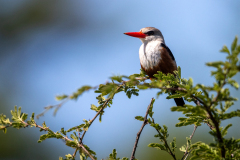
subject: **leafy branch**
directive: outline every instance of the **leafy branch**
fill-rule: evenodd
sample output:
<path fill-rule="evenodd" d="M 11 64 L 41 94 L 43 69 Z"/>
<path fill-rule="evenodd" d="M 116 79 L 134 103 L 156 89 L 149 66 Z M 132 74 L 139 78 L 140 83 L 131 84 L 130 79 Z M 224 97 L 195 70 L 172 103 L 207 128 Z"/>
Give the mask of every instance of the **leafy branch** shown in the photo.
<path fill-rule="evenodd" d="M 38 125 L 34 119 L 34 112 L 30 118 L 30 120 L 26 121 L 28 116 L 26 113 L 22 113 L 21 111 L 21 107 L 18 108 L 15 106 L 14 110 L 11 111 L 12 117 L 12 123 L 5 115 L 1 114 L 0 117 L 0 130 L 3 130 L 6 134 L 6 128 L 9 127 L 17 128 L 17 129 L 29 127 L 35 127 L 40 129 L 40 131 L 46 131 L 47 133 L 48 134 L 41 135 L 39 141 L 38 139 L 38 143 L 40 143 L 44 140 L 48 139 L 49 138 L 55 138 L 64 140 L 67 146 L 74 147 L 79 149 L 83 149 L 86 154 L 92 159 L 97 159 L 91 154 L 94 154 L 87 146 L 81 143 L 77 143 L 75 133 L 71 135 L 72 140 L 66 136 L 66 131 L 62 128 L 60 132 L 53 132 L 50 128 L 46 126 L 45 122 L 41 125 L 43 126 Z M 74 158 L 74 157 L 67 155 L 65 156 L 68 158 Z M 87 147 L 88 149 L 85 148 Z"/>

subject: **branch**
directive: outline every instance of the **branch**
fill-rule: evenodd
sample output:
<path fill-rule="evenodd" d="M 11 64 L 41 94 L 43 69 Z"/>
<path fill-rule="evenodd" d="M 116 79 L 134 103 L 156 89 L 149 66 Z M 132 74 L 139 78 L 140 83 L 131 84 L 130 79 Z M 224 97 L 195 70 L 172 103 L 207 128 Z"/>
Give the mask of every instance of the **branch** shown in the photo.
<path fill-rule="evenodd" d="M 217 135 L 218 140 L 221 146 L 221 154 L 224 159 L 225 157 L 225 153 L 226 151 L 224 146 L 223 145 L 223 139 L 219 128 L 219 124 L 217 120 L 214 118 L 210 109 L 211 105 L 210 107 L 205 107 L 207 112 L 208 112 L 209 116 L 209 117 L 213 123 L 215 127 Z"/>
<path fill-rule="evenodd" d="M 110 100 L 112 100 L 116 92 L 118 92 L 118 91 L 124 84 L 124 83 L 118 87 L 112 96 L 113 97 L 111 97 L 107 99 L 106 100 L 102 107 L 93 118 L 93 120 L 92 118 L 89 122 L 89 128 L 93 122 L 104 109 Z M 83 138 L 86 132 L 85 130 L 81 138 L 80 139 L 80 143 L 82 143 Z"/>
<path fill-rule="evenodd" d="M 69 95 L 67 98 L 60 103 L 55 105 L 51 105 L 43 108 L 46 109 L 41 113 L 36 116 L 37 119 L 39 119 L 39 117 L 44 116 L 45 113 L 49 110 L 53 108 L 56 108 L 54 112 L 54 116 L 55 116 L 57 111 L 62 105 L 68 101 L 69 101 L 70 97 Z"/>
<path fill-rule="evenodd" d="M 1 126 L 0 129 L 1 130 L 5 128 L 11 127 L 12 126 L 12 122 L 10 122 L 10 124 L 6 126 Z"/>
<path fill-rule="evenodd" d="M 48 131 L 49 127 L 47 127 L 45 128 L 39 125 L 38 125 L 35 121 L 33 126 L 36 126 L 34 127 L 39 128 L 45 131 Z M 29 126 L 30 125 L 31 127 L 31 124 L 29 124 L 26 122 L 22 120 L 20 121 L 25 125 L 24 128 Z M 55 131 L 54 134 L 56 134 Z"/>
<path fill-rule="evenodd" d="M 82 142 L 77 145 L 78 148 L 76 148 L 75 153 L 74 151 L 73 157 L 77 156 L 76 155 L 76 153 L 78 149 L 79 148 L 82 148 L 87 155 L 88 153 L 88 155 L 92 160 L 96 160 L 94 158 L 88 151 L 84 146 Z M 43 127 L 39 125 L 36 124 L 36 121 L 33 125 L 37 128 L 39 128 L 45 131 L 49 131 L 49 127 Z M 69 142 L 73 141 L 66 136 L 62 136 L 62 139 L 66 141 L 71 141 Z M 28 123 L 24 121 L 20 121 L 26 126 L 23 127 L 28 127 L 30 125 L 32 124 L 28 124 Z M 52 133 L 57 134 L 55 132 Z"/>
<path fill-rule="evenodd" d="M 74 98 L 71 98 L 75 96 L 74 95 L 73 93 L 72 95 L 65 96 L 67 97 L 63 99 L 65 100 L 62 100 L 59 104 L 47 106 L 48 107 L 44 107 L 44 111 L 36 116 L 37 119 L 39 119 L 39 117 L 44 116 L 45 113 L 49 110 L 55 108 L 54 115 L 55 116 L 58 109 L 65 103 Z M 145 77 L 136 77 L 135 80 L 141 80 L 143 81 L 149 79 Z M 119 86 L 131 81 L 133 80 L 128 80 L 126 81 L 122 81 L 122 83 L 116 85 L 120 85 Z M 98 85 L 99 86 L 91 87 L 91 88 L 87 90 L 91 90 L 90 89 L 92 90 L 96 89 L 100 86 Z M 108 82 L 104 83 L 106 84 L 110 83 Z"/>
<path fill-rule="evenodd" d="M 184 160 L 186 160 L 189 155 L 189 154 L 187 154 Z M 189 153 L 192 151 L 190 149 Z"/>
<path fill-rule="evenodd" d="M 198 126 L 194 126 L 194 129 L 192 135 L 190 136 L 190 140 L 191 140 Z"/>
<path fill-rule="evenodd" d="M 75 158 L 78 148 L 77 150 L 76 148 L 73 154 L 73 158 Z M 81 136 L 80 135 L 79 128 L 78 131 L 78 135 L 80 141 Z"/>
<path fill-rule="evenodd" d="M 223 138 L 220 131 L 219 126 L 219 122 L 214 118 L 210 109 L 212 105 L 216 102 L 217 102 L 217 100 L 220 94 L 221 89 L 223 88 L 226 83 L 227 74 L 229 73 L 229 69 L 227 69 L 226 73 L 224 75 L 224 80 L 220 87 L 219 91 L 218 91 L 216 96 L 212 101 L 209 107 L 205 106 L 207 107 L 205 107 L 210 117 L 210 118 L 214 124 L 216 129 L 217 137 L 221 147 L 221 155 L 224 159 L 225 157 L 226 150 L 223 144 Z"/>
<path fill-rule="evenodd" d="M 135 157 L 135 153 L 139 139 L 142 131 L 144 127 L 148 122 L 147 118 L 149 110 L 151 106 L 152 102 L 154 98 L 152 98 L 150 103 L 147 109 L 144 119 L 143 123 L 138 133 L 137 134 L 136 140 L 134 145 L 132 153 L 131 158 L 130 160 L 134 160 L 135 159 L 134 155 Z"/>
<path fill-rule="evenodd" d="M 162 141 L 163 139 L 164 143 L 169 151 L 170 153 L 169 154 L 175 159 L 173 160 L 177 160 L 176 159 L 175 153 L 174 155 L 168 144 L 166 140 L 166 139 L 163 138 Z M 161 135 L 161 133 L 155 128 L 159 135 Z M 152 120 L 153 124 L 155 124 L 153 117 Z"/>
<path fill-rule="evenodd" d="M 201 105 L 202 102 L 202 104 L 206 106 L 204 103 L 204 101 L 203 103 L 197 96 L 196 98 L 193 94 L 193 98 L 195 99 L 194 103 L 198 106 L 202 106 Z M 213 130 L 215 127 L 209 123 L 207 122 L 206 122 L 210 129 Z M 201 102 L 200 104 L 200 100 Z M 208 116 L 209 116 L 209 115 L 208 114 Z"/>
<path fill-rule="evenodd" d="M 90 119 L 89 128 L 90 126 L 97 117 L 101 112 L 102 110 L 103 112 L 103 110 L 108 102 L 109 102 L 110 99 L 108 98 L 105 102 L 102 107 L 97 113 L 91 121 Z M 82 141 L 86 132 L 87 131 L 84 131 L 81 138 L 80 137 L 79 144 L 82 144 Z M 75 156 L 78 149 L 79 148 L 76 148 L 74 154 L 73 155 Z"/>
<path fill-rule="evenodd" d="M 73 156 L 72 154 L 73 158 L 75 158 L 76 154 L 78 149 L 75 149 Z"/>
<path fill-rule="evenodd" d="M 94 158 L 88 151 L 84 146 L 82 143 L 78 145 L 80 146 L 78 147 L 81 147 L 84 151 L 85 152 L 87 153 L 92 160 L 96 160 Z"/>
<path fill-rule="evenodd" d="M 93 120 L 92 118 L 89 122 L 89 128 L 93 122 L 103 110 L 107 104 L 112 98 L 108 98 L 105 102 L 102 107 L 93 118 Z M 81 138 L 80 139 L 80 143 L 82 143 L 82 141 L 86 132 L 87 131 L 84 131 Z M 120 87 L 119 86 L 119 88 L 120 88 Z"/>
<path fill-rule="evenodd" d="M 102 107 L 97 113 L 89 122 L 89 126 L 87 127 L 90 127 L 93 122 L 104 109 L 110 100 L 112 100 L 116 92 L 118 92 L 118 90 L 124 85 L 124 81 L 122 84 L 123 85 L 121 85 L 117 88 L 115 92 L 112 96 L 113 97 L 111 97 L 107 99 L 106 100 L 103 105 Z M 83 139 L 86 133 L 86 131 L 84 131 L 81 138 L 79 135 L 80 141 L 79 139 L 79 144 L 82 144 Z M 73 155 L 75 158 L 76 153 L 78 149 L 79 148 L 76 148 L 74 153 Z"/>
<path fill-rule="evenodd" d="M 223 139 L 221 133 L 219 129 L 219 124 L 215 118 L 214 117 L 211 110 L 210 109 L 212 105 L 212 104 L 216 102 L 218 97 L 220 93 L 220 91 L 218 91 L 217 95 L 211 103 L 210 106 L 208 106 L 197 97 L 193 95 L 192 96 L 203 105 L 207 112 L 209 116 L 209 117 L 213 123 L 214 125 L 213 127 L 211 124 L 207 123 L 211 130 L 214 129 L 216 129 L 217 137 L 220 144 L 224 144 L 223 143 Z M 221 148 L 221 154 L 224 159 L 225 157 L 225 153 L 226 151 L 224 146 L 222 145 Z M 221 86 L 221 89 L 225 84 L 225 79 L 224 82 Z"/>
<path fill-rule="evenodd" d="M 189 148 L 189 146 L 187 146 L 186 150 L 181 160 L 183 160 L 183 159 L 185 160 L 190 152 L 190 151 L 188 152 L 188 148 Z M 194 129 L 192 135 L 190 136 L 190 141 L 192 138 L 198 126 L 194 126 Z M 184 159 L 184 157 L 186 158 Z M 186 157 L 185 156 L 186 156 Z"/>

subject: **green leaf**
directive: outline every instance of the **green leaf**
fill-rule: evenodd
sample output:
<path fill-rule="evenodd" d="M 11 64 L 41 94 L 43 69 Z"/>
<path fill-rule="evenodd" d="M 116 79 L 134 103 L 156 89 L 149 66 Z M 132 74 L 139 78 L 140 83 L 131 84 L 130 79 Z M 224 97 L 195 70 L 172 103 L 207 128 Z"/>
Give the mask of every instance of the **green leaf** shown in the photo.
<path fill-rule="evenodd" d="M 80 125 L 73 127 L 67 130 L 66 132 L 70 132 L 74 130 L 78 130 L 79 132 L 83 131 L 80 129 L 83 128 L 85 124 L 80 124 Z"/>
<path fill-rule="evenodd" d="M 95 91 L 95 93 L 102 93 L 103 96 L 108 95 L 110 92 L 115 91 L 118 86 L 116 84 L 112 83 L 107 83 L 106 85 L 102 84 L 100 84 L 98 90 Z"/>
<path fill-rule="evenodd" d="M 17 116 L 20 117 L 21 113 L 21 107 L 18 108 Z"/>
<path fill-rule="evenodd" d="M 160 129 L 161 131 L 161 126 L 157 123 L 151 123 L 150 127 L 151 126 L 155 128 L 155 129 L 159 131 Z"/>
<path fill-rule="evenodd" d="M 186 95 L 186 93 L 175 93 L 175 94 L 167 96 L 166 99 L 179 98 L 180 98 Z"/>
<path fill-rule="evenodd" d="M 72 156 L 74 155 L 68 154 L 64 156 L 67 158 L 63 160 L 74 160 L 76 159 Z M 62 160 L 62 159 L 61 158 L 61 160 Z"/>
<path fill-rule="evenodd" d="M 157 148 L 158 149 L 167 151 L 165 150 L 167 150 L 165 146 L 161 144 L 155 143 L 151 143 L 147 146 L 150 147 Z"/>
<path fill-rule="evenodd" d="M 138 88 L 142 90 L 150 89 L 149 88 L 149 86 L 142 84 L 136 86 L 138 87 Z"/>
<path fill-rule="evenodd" d="M 220 119 L 224 120 L 229 119 L 233 117 L 240 117 L 240 110 L 235 110 L 237 111 L 232 111 L 228 113 L 221 114 L 219 117 L 219 119 Z"/>
<path fill-rule="evenodd" d="M 236 36 L 231 46 L 231 51 L 233 52 L 236 48 L 238 40 L 238 37 Z"/>
<path fill-rule="evenodd" d="M 7 131 L 7 127 L 6 129 L 5 126 L 0 125 L 0 130 L 3 130 L 3 134 L 4 132 L 6 135 Z"/>
<path fill-rule="evenodd" d="M 61 131 L 60 131 L 62 134 L 66 136 L 66 132 L 67 133 L 64 129 L 65 128 L 61 128 Z"/>
<path fill-rule="evenodd" d="M 59 95 L 54 98 L 58 101 L 60 101 L 67 98 L 69 96 L 67 95 Z"/>
<path fill-rule="evenodd" d="M 26 113 L 22 113 L 21 117 L 22 121 L 25 121 L 27 119 L 28 115 Z"/>
<path fill-rule="evenodd" d="M 186 152 L 186 146 L 185 145 L 180 148 L 178 149 L 181 150 L 179 151 Z"/>
<path fill-rule="evenodd" d="M 223 137 L 227 135 L 227 131 L 232 125 L 233 124 L 228 124 L 222 131 L 222 137 Z"/>
<path fill-rule="evenodd" d="M 123 76 L 113 76 L 109 78 L 112 80 L 116 80 L 114 81 L 122 82 L 123 80 L 122 81 Z"/>
<path fill-rule="evenodd" d="M 228 80 L 227 78 L 227 83 L 228 83 L 232 86 L 237 89 L 239 88 L 239 84 L 234 80 L 230 78 Z"/>
<path fill-rule="evenodd" d="M 181 68 L 182 67 L 178 66 L 178 76 L 181 80 Z"/>
<path fill-rule="evenodd" d="M 113 149 L 112 153 L 109 155 L 109 158 L 115 160 L 117 155 L 116 149 Z"/>
<path fill-rule="evenodd" d="M 222 66 L 220 65 L 224 65 L 224 62 L 220 61 L 215 61 L 217 62 L 209 62 L 205 64 L 208 66 L 219 68 Z"/>
<path fill-rule="evenodd" d="M 75 92 L 68 98 L 72 99 L 76 99 L 86 91 L 87 91 L 93 88 L 93 87 L 86 85 L 87 86 L 83 86 L 76 91 L 78 92 Z"/>
<path fill-rule="evenodd" d="M 137 116 L 134 118 L 140 121 L 144 121 L 144 117 L 140 116 Z"/>
<path fill-rule="evenodd" d="M 77 145 L 78 142 L 78 135 L 77 137 L 76 132 L 72 132 L 74 133 L 69 136 L 74 140 Z"/>
<path fill-rule="evenodd" d="M 151 102 L 148 114 L 152 119 L 152 117 L 154 113 L 152 110 L 153 109 L 153 105 L 155 101 L 155 99 L 153 99 L 152 104 Z"/>
<path fill-rule="evenodd" d="M 90 109 L 98 112 L 100 110 L 93 104 L 91 104 L 91 108 Z"/>
<path fill-rule="evenodd" d="M 230 52 L 226 45 L 224 45 L 222 49 L 221 51 L 220 49 L 220 52 L 224 52 L 230 54 Z"/>
<path fill-rule="evenodd" d="M 176 137 L 174 137 L 172 142 L 170 142 L 170 145 L 171 149 L 173 152 L 174 154 L 176 147 L 177 149 L 176 142 Z"/>
<path fill-rule="evenodd" d="M 86 131 L 87 131 L 90 125 L 89 121 L 88 121 L 84 119 L 83 122 L 84 120 L 85 124 L 83 127 L 83 130 Z"/>

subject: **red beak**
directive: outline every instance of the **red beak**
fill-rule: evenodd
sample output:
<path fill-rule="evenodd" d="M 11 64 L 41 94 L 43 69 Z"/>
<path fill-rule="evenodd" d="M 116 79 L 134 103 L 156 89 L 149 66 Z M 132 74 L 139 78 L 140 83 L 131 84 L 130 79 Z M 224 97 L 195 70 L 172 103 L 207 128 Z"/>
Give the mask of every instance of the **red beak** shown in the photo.
<path fill-rule="evenodd" d="M 146 36 L 147 35 L 141 32 L 125 32 L 127 33 L 123 33 L 125 34 L 133 37 L 140 38 L 145 38 Z"/>

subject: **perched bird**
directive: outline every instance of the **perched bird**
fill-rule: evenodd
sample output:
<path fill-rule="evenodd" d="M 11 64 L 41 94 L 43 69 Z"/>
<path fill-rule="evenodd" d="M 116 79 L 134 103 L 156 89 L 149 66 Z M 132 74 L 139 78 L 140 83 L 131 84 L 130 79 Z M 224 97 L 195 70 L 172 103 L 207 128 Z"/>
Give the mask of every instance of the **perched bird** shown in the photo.
<path fill-rule="evenodd" d="M 158 72 L 156 71 L 160 71 L 165 74 L 170 73 L 174 74 L 173 70 L 174 71 L 177 70 L 177 65 L 174 57 L 172 53 L 165 43 L 164 38 L 161 32 L 157 29 L 153 27 L 145 27 L 147 28 L 143 28 L 138 32 L 128 32 L 123 34 L 138 38 L 142 41 L 142 44 L 139 50 L 139 55 L 141 67 L 146 73 L 150 78 L 155 78 L 152 76 Z M 174 98 L 175 101 L 177 106 L 182 106 L 185 104 L 183 98 Z"/>

